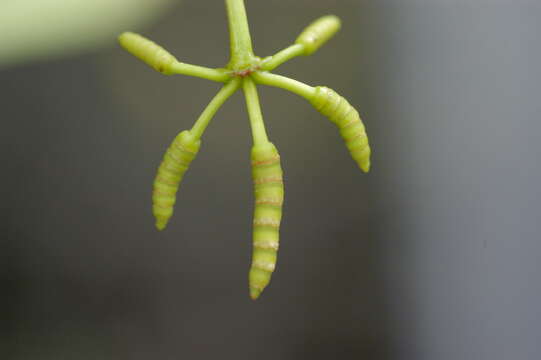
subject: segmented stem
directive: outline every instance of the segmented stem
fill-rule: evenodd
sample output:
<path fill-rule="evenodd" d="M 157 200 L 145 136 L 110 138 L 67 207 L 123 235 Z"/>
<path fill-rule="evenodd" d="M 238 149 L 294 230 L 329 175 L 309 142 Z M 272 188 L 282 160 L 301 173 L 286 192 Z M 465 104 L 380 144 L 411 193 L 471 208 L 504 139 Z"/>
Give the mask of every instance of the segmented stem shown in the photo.
<path fill-rule="evenodd" d="M 338 127 L 341 135 L 353 159 L 364 172 L 368 172 L 370 168 L 370 156 L 371 152 L 365 128 L 356 109 L 343 97 L 330 88 L 317 86 L 315 95 L 310 101 L 312 105 Z"/>
<path fill-rule="evenodd" d="M 277 252 L 279 245 L 279 231 L 282 214 L 282 207 L 284 196 L 282 170 L 280 164 L 280 157 L 276 148 L 271 142 L 254 145 L 251 152 L 252 174 L 254 189 L 255 206 L 253 220 L 253 249 L 252 262 L 249 273 L 249 283 L 250 295 L 253 300 L 257 299 L 263 290 L 269 283 L 276 264 Z"/>
<path fill-rule="evenodd" d="M 212 100 L 200 116 L 190 131 L 183 131 L 176 138 L 166 152 L 154 182 L 153 201 L 153 212 L 156 219 L 156 227 L 160 230 L 164 229 L 173 213 L 174 205 L 176 201 L 176 194 L 179 188 L 184 175 L 199 150 L 201 144 L 200 139 L 209 123 L 212 119 L 218 110 L 224 103 L 240 86 L 242 80 L 235 78 L 223 87 Z"/>
<path fill-rule="evenodd" d="M 258 83 L 267 85 L 274 86 L 288 90 L 301 96 L 308 100 L 317 110 L 327 117 L 338 127 L 348 149 L 352 157 L 364 172 L 368 172 L 370 168 L 370 157 L 371 151 L 368 142 L 368 138 L 364 126 L 356 109 L 351 106 L 348 101 L 333 90 L 325 87 L 312 87 L 300 82 L 286 77 L 273 74 L 266 72 L 258 72 L 251 75 Z"/>
<path fill-rule="evenodd" d="M 255 204 L 253 222 L 253 250 L 252 263 L 249 274 L 249 283 L 250 295 L 252 299 L 257 299 L 263 290 L 268 284 L 275 268 L 279 239 L 279 230 L 281 218 L 284 192 L 283 188 L 282 171 L 280 164 L 280 157 L 274 145 L 268 141 L 259 102 L 256 86 L 254 82 L 249 76 L 243 79 L 243 84 L 250 120 L 254 144 L 251 152 L 252 174 L 254 189 Z"/>
<path fill-rule="evenodd" d="M 196 139 L 189 131 L 182 131 L 174 140 L 167 150 L 159 167 L 154 181 L 152 198 L 153 204 L 153 213 L 156 220 L 156 226 L 158 230 L 163 230 L 166 226 L 173 213 L 173 208 L 176 201 L 176 194 L 185 173 L 198 152 L 200 147 L 200 140 Z"/>

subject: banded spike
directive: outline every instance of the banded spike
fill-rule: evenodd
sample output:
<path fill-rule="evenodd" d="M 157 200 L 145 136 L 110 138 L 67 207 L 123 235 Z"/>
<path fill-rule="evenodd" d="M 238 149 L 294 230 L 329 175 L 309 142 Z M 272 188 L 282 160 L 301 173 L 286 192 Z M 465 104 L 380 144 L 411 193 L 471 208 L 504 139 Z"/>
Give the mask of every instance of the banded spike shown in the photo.
<path fill-rule="evenodd" d="M 371 152 L 365 128 L 356 109 L 343 97 L 330 88 L 318 86 L 313 97 L 310 101 L 312 105 L 338 127 L 341 135 L 351 155 L 362 171 L 368 172 L 370 168 L 370 158 Z"/>
<path fill-rule="evenodd" d="M 166 226 L 173 213 L 173 208 L 176 201 L 176 195 L 183 177 L 190 164 L 198 153 L 200 146 L 200 140 L 194 138 L 188 130 L 179 133 L 167 150 L 159 167 L 153 185 L 153 192 L 152 196 L 153 208 L 153 213 L 156 220 L 156 226 L 158 230 L 163 230 Z"/>
<path fill-rule="evenodd" d="M 135 56 L 152 67 L 159 72 L 168 75 L 173 73 L 171 66 L 179 61 L 176 58 L 166 50 L 152 41 L 138 34 L 130 32 L 126 32 L 121 34 L 118 39 L 122 47 Z"/>
<path fill-rule="evenodd" d="M 284 196 L 283 180 L 279 154 L 275 146 L 271 142 L 260 145 L 255 145 L 251 150 L 252 174 L 254 186 L 255 208 L 253 222 L 253 249 L 252 262 L 249 274 L 250 297 L 255 300 L 269 283 L 276 264 L 277 252 L 279 245 L 279 230 L 282 213 L 282 207 Z"/>

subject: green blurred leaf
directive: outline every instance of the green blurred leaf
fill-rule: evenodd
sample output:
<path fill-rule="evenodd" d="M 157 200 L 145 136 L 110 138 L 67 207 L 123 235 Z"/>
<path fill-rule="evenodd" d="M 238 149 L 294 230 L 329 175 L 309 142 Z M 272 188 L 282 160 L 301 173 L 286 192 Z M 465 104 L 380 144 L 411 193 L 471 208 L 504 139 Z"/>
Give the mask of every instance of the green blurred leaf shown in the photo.
<path fill-rule="evenodd" d="M 127 30 L 134 30 L 155 20 L 179 1 L 171 0 L 20 0 L 14 1 L 2 0 L 0 4 L 0 68 L 26 62 L 63 56 L 86 51 L 114 43 L 118 34 Z"/>

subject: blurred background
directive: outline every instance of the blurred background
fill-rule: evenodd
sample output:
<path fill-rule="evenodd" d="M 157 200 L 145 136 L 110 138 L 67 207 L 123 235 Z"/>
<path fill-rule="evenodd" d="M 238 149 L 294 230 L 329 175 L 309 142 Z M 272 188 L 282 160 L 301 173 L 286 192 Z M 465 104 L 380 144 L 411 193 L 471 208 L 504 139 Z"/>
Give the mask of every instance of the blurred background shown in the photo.
<path fill-rule="evenodd" d="M 154 229 L 150 200 L 152 179 L 165 149 L 179 131 L 189 128 L 220 86 L 197 78 L 161 76 L 118 47 L 115 36 L 125 30 L 138 31 L 166 47 L 183 62 L 219 67 L 228 62 L 228 31 L 223 1 L 153 1 L 139 0 L 97 1 L 0 1 L 0 112 L 2 120 L 1 274 L 2 278 L 0 358 L 9 360 L 88 359 L 305 359 L 536 359 L 541 350 L 540 216 L 541 212 L 540 120 L 541 2 L 534 0 L 348 0 L 246 1 L 255 53 L 265 57 L 290 44 L 310 21 L 330 12 L 343 18 L 343 30 L 314 56 L 292 60 L 276 71 L 308 83 L 332 87 L 350 100 L 364 119 L 373 149 L 373 169 L 365 176 L 355 166 L 334 126 L 302 99 L 276 88 L 259 88 L 269 135 L 281 152 L 287 187 L 278 266 L 270 285 L 256 303 L 248 299 L 247 276 L 251 253 L 252 190 L 249 161 L 251 138 L 243 97 L 236 94 L 219 112 L 205 134 L 201 151 L 184 180 L 173 219 L 164 233 Z"/>

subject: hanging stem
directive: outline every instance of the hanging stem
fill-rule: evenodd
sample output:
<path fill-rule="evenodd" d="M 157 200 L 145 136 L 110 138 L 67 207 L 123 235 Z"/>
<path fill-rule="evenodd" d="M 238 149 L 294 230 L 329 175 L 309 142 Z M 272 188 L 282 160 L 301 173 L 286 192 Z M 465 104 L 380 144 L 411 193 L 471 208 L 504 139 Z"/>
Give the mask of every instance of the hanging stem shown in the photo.
<path fill-rule="evenodd" d="M 195 139 L 199 139 L 203 134 L 205 130 L 209 123 L 216 113 L 218 109 L 222 106 L 227 99 L 237 91 L 240 86 L 241 82 L 241 78 L 234 78 L 221 89 L 212 100 L 205 109 L 196 122 L 190 131 Z"/>
<path fill-rule="evenodd" d="M 266 132 L 262 114 L 257 90 L 256 86 L 253 80 L 249 77 L 245 77 L 243 81 L 243 88 L 245 95 L 252 133 L 254 145 L 263 144 L 268 142 L 268 138 Z"/>
<path fill-rule="evenodd" d="M 256 59 L 253 53 L 251 40 L 247 18 L 244 4 L 244 0 L 226 0 L 227 13 L 228 17 L 230 33 L 230 38 L 231 58 L 227 68 L 234 70 L 241 70 L 252 67 Z"/>

